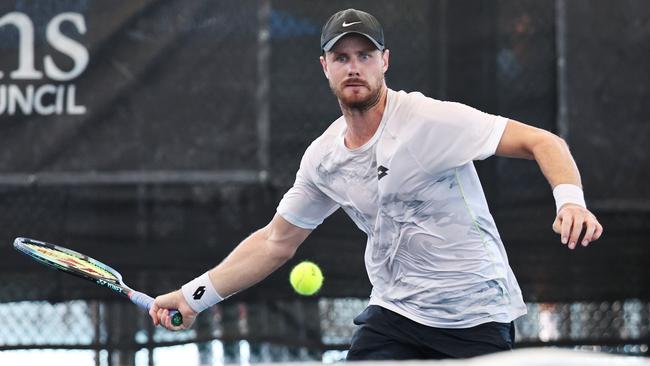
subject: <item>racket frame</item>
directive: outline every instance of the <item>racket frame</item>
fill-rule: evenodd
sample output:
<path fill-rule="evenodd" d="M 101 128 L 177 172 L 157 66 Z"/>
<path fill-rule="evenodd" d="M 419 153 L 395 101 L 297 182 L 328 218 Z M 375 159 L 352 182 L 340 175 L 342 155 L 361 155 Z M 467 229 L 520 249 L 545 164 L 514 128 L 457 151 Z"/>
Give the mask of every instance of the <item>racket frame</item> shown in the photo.
<path fill-rule="evenodd" d="M 153 302 L 153 298 L 143 293 L 134 290 L 129 287 L 123 282 L 121 274 L 116 270 L 100 261 L 79 252 L 47 242 L 37 240 L 23 237 L 19 237 L 14 240 L 14 248 L 20 252 L 45 265 L 76 276 L 93 282 L 99 285 L 107 288 L 123 296 L 128 298 L 137 305 L 144 309 L 148 310 Z M 50 258 L 46 254 L 32 248 L 31 246 L 42 247 L 52 251 L 56 251 L 73 257 L 97 267 L 102 270 L 110 274 L 115 278 L 110 278 L 100 274 L 93 274 L 70 265 L 64 265 Z M 178 325 L 182 324 L 182 315 L 177 311 L 173 309 L 170 313 L 173 325 Z"/>

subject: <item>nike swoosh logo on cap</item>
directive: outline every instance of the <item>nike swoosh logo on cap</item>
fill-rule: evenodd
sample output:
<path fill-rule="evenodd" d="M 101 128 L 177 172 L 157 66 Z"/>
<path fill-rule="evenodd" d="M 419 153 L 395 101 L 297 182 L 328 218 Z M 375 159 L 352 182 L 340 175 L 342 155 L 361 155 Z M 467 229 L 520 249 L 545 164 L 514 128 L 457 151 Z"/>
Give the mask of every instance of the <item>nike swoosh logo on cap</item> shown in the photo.
<path fill-rule="evenodd" d="M 361 23 L 361 21 L 359 21 L 348 23 L 344 21 L 342 25 L 342 27 L 346 27 L 356 24 Z"/>

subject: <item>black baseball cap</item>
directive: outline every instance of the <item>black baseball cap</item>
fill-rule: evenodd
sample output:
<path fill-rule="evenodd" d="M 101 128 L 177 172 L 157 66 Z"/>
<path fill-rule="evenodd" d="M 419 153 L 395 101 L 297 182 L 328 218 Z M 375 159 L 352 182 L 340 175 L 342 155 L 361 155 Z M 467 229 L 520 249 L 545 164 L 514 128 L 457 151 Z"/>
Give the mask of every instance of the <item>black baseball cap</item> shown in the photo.
<path fill-rule="evenodd" d="M 374 16 L 366 12 L 350 8 L 351 9 L 342 10 L 332 15 L 323 27 L 321 35 L 321 49 L 326 52 L 330 50 L 338 40 L 350 33 L 357 33 L 365 36 L 381 51 L 385 50 L 383 29 L 381 25 Z"/>

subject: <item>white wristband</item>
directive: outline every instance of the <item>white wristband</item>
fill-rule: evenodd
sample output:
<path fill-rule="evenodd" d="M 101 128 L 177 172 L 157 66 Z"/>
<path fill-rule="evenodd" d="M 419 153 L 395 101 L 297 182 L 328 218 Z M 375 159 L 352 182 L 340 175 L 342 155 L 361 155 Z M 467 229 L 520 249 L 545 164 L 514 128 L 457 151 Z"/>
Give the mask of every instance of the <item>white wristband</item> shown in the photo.
<path fill-rule="evenodd" d="M 207 272 L 204 273 L 204 274 L 183 285 L 181 289 L 185 299 L 193 310 L 198 313 L 214 305 L 223 300 L 223 297 L 218 294 L 214 288 Z"/>
<path fill-rule="evenodd" d="M 553 190 L 553 194 L 555 199 L 556 205 L 556 212 L 559 212 L 560 208 L 565 204 L 570 203 L 578 205 L 586 208 L 586 205 L 583 192 L 581 188 L 575 185 L 571 184 L 558 184 Z"/>

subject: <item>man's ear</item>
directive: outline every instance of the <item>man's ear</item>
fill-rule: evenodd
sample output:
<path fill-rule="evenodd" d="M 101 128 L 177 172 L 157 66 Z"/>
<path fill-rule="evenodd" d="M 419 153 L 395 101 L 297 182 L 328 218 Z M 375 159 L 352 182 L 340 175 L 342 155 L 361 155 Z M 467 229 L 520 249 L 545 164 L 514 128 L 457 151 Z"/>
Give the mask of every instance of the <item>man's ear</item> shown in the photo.
<path fill-rule="evenodd" d="M 324 73 L 326 78 L 329 79 L 328 68 L 327 62 L 325 58 L 326 56 L 324 52 L 323 55 L 319 57 L 320 62 Z"/>
<path fill-rule="evenodd" d="M 385 49 L 382 54 L 382 58 L 384 63 L 384 66 L 383 69 L 385 73 L 388 69 L 389 65 L 389 50 L 387 49 Z"/>

